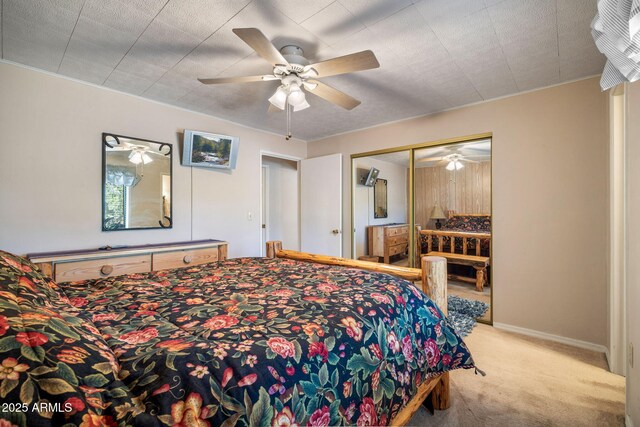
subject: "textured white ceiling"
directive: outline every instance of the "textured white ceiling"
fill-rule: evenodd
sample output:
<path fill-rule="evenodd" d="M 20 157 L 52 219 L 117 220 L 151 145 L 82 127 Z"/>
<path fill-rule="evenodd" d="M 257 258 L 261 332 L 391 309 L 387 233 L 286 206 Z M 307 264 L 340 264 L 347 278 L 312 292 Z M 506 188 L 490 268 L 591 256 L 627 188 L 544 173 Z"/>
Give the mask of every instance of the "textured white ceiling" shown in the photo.
<path fill-rule="evenodd" d="M 378 69 L 323 79 L 329 84 L 361 100 L 362 104 L 350 112 L 314 96 L 308 96 L 312 108 L 293 114 L 293 134 L 300 139 L 313 140 L 335 134 L 550 85 L 600 73 L 605 61 L 591 40 L 589 24 L 597 9 L 595 0 L 153 0 L 0 0 L 0 53 L 5 59 L 241 123 L 248 126 L 285 134 L 285 115 L 267 112 L 268 99 L 278 82 L 268 82 L 206 86 L 199 83 L 197 77 L 269 74 L 272 68 L 230 31 L 240 27 L 258 27 L 278 46 L 298 44 L 312 62 L 371 48 L 382 66 Z"/>

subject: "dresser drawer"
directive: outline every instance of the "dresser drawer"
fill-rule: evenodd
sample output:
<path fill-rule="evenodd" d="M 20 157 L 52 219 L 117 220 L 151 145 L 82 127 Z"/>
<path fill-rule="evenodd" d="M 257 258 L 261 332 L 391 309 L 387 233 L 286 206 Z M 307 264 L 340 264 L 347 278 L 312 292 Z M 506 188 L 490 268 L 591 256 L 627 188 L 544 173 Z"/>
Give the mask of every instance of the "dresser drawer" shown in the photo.
<path fill-rule="evenodd" d="M 401 235 L 389 236 L 387 239 L 388 245 L 391 246 L 397 245 L 402 243 L 406 244 L 408 242 L 408 238 L 407 234 L 403 234 Z"/>
<path fill-rule="evenodd" d="M 405 253 L 408 245 L 405 243 L 389 247 L 389 256 L 392 256 Z"/>
<path fill-rule="evenodd" d="M 142 255 L 93 259 L 91 260 L 56 263 L 54 269 L 54 280 L 58 282 L 64 282 L 93 279 L 133 273 L 141 273 L 151 271 L 151 254 Z"/>
<path fill-rule="evenodd" d="M 209 248 L 188 250 L 155 253 L 153 253 L 153 270 L 159 270 L 184 267 L 203 264 L 213 262 L 219 260 L 219 252 L 218 247 Z"/>
<path fill-rule="evenodd" d="M 388 236 L 394 236 L 402 234 L 407 234 L 408 232 L 408 227 L 406 226 L 401 226 L 399 227 L 389 227 L 385 228 L 385 234 Z"/>

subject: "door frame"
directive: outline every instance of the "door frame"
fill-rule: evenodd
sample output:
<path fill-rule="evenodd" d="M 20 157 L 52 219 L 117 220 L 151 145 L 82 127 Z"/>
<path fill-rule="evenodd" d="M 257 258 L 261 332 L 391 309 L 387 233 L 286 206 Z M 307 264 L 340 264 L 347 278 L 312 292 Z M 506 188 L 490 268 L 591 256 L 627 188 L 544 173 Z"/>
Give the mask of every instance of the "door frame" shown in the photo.
<path fill-rule="evenodd" d="M 261 256 L 266 256 L 266 242 L 269 241 L 269 207 L 270 199 L 269 178 L 270 166 L 262 163 L 261 172 L 261 205 L 260 209 L 261 213 L 260 219 L 261 233 Z M 266 224 L 266 228 L 262 226 Z"/>
<path fill-rule="evenodd" d="M 607 357 L 610 371 L 617 374 L 625 376 L 627 367 L 626 312 L 626 289 L 627 283 L 626 274 L 627 220 L 626 209 L 627 190 L 626 173 L 626 160 L 627 138 L 626 132 L 627 118 L 626 84 L 619 85 L 609 92 L 610 135 L 609 140 L 609 265 L 608 279 L 609 285 L 609 337 Z M 615 112 L 622 113 L 618 123 Z"/>
<path fill-rule="evenodd" d="M 493 203 L 494 193 L 493 164 L 493 145 L 494 141 L 492 132 L 482 133 L 426 142 L 371 151 L 359 153 L 351 154 L 351 185 L 350 189 L 351 195 L 351 221 L 350 228 L 351 248 L 350 252 L 353 259 L 355 252 L 354 236 L 355 234 L 354 224 L 355 220 L 354 201 L 354 186 L 356 182 L 356 175 L 357 171 L 354 170 L 354 159 L 378 155 L 405 151 L 409 151 L 409 192 L 407 200 L 409 211 L 409 224 L 410 228 L 409 239 L 409 261 L 410 265 L 414 265 L 415 261 L 415 221 L 414 192 L 415 194 L 414 167 L 415 151 L 425 148 L 470 142 L 486 139 L 491 139 L 491 157 L 490 161 L 491 175 L 491 197 L 490 202 L 492 221 L 491 232 L 492 234 L 490 250 L 490 255 L 492 271 L 491 296 L 491 313 L 489 324 L 493 326 L 494 312 L 495 275 L 494 268 L 494 258 L 493 254 L 495 233 L 494 220 L 495 216 Z M 478 320 L 479 324 L 485 321 Z"/>
<path fill-rule="evenodd" d="M 264 150 L 260 150 L 260 165 L 259 174 L 260 196 L 260 225 L 259 229 L 260 253 L 261 256 L 266 256 L 266 251 L 265 242 L 263 242 L 262 224 L 264 223 L 263 212 L 264 211 L 263 207 L 265 202 L 263 199 L 263 191 L 262 191 L 264 183 L 262 178 L 263 166 L 269 166 L 263 164 L 263 157 L 265 156 L 287 160 L 294 161 L 297 163 L 298 191 L 298 197 L 300 192 L 300 161 L 304 159 L 301 157 L 295 156 Z M 297 210 L 299 221 L 299 228 L 301 223 L 300 212 L 300 206 L 298 202 Z M 298 234 L 300 237 L 300 227 L 298 230 Z M 267 239 L 268 237 L 268 231 L 267 233 Z"/>

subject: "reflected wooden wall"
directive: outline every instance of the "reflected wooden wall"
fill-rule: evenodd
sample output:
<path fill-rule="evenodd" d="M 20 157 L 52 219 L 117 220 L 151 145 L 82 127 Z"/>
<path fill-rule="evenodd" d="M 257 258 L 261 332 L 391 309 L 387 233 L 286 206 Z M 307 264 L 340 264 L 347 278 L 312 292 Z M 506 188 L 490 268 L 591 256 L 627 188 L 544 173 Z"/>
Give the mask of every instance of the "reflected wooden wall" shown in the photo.
<path fill-rule="evenodd" d="M 456 171 L 446 171 L 446 166 L 418 168 L 415 171 L 415 224 L 424 227 L 432 227 L 433 223 L 429 223 L 430 215 L 434 205 L 439 203 L 445 213 L 449 210 L 453 210 L 457 213 L 462 214 L 466 213 L 491 214 L 491 166 L 489 161 L 480 163 L 466 163 L 463 169 Z"/>

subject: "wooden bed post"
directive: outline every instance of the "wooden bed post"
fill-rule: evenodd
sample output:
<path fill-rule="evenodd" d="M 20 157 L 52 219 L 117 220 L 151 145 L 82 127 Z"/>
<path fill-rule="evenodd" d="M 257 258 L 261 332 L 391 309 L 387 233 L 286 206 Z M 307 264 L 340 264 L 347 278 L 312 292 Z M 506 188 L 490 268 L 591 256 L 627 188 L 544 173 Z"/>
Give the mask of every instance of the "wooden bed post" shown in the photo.
<path fill-rule="evenodd" d="M 421 234 L 422 228 L 420 225 L 416 225 L 415 228 L 415 259 L 417 264 L 420 258 L 421 252 Z"/>
<path fill-rule="evenodd" d="M 429 256 L 424 256 L 421 260 L 423 290 L 440 308 L 445 315 L 448 313 L 447 306 L 448 297 L 447 292 L 447 261 L 445 257 Z M 448 409 L 450 405 L 449 380 L 449 371 L 440 376 L 440 379 L 428 397 L 430 405 L 433 409 L 442 410 Z"/>
<path fill-rule="evenodd" d="M 450 406 L 450 387 L 449 372 L 444 372 L 446 373 L 441 374 L 440 378 L 438 382 L 433 389 L 429 398 L 431 399 L 431 404 L 434 409 L 441 410 L 447 410 Z"/>
<path fill-rule="evenodd" d="M 275 258 L 277 253 L 277 252 L 282 250 L 282 242 L 280 241 L 270 241 L 266 242 L 266 257 L 269 258 Z"/>
<path fill-rule="evenodd" d="M 422 280 L 423 292 L 438 305 L 445 315 L 447 314 L 447 263 L 446 258 L 434 256 L 423 256 L 421 260 Z"/>

